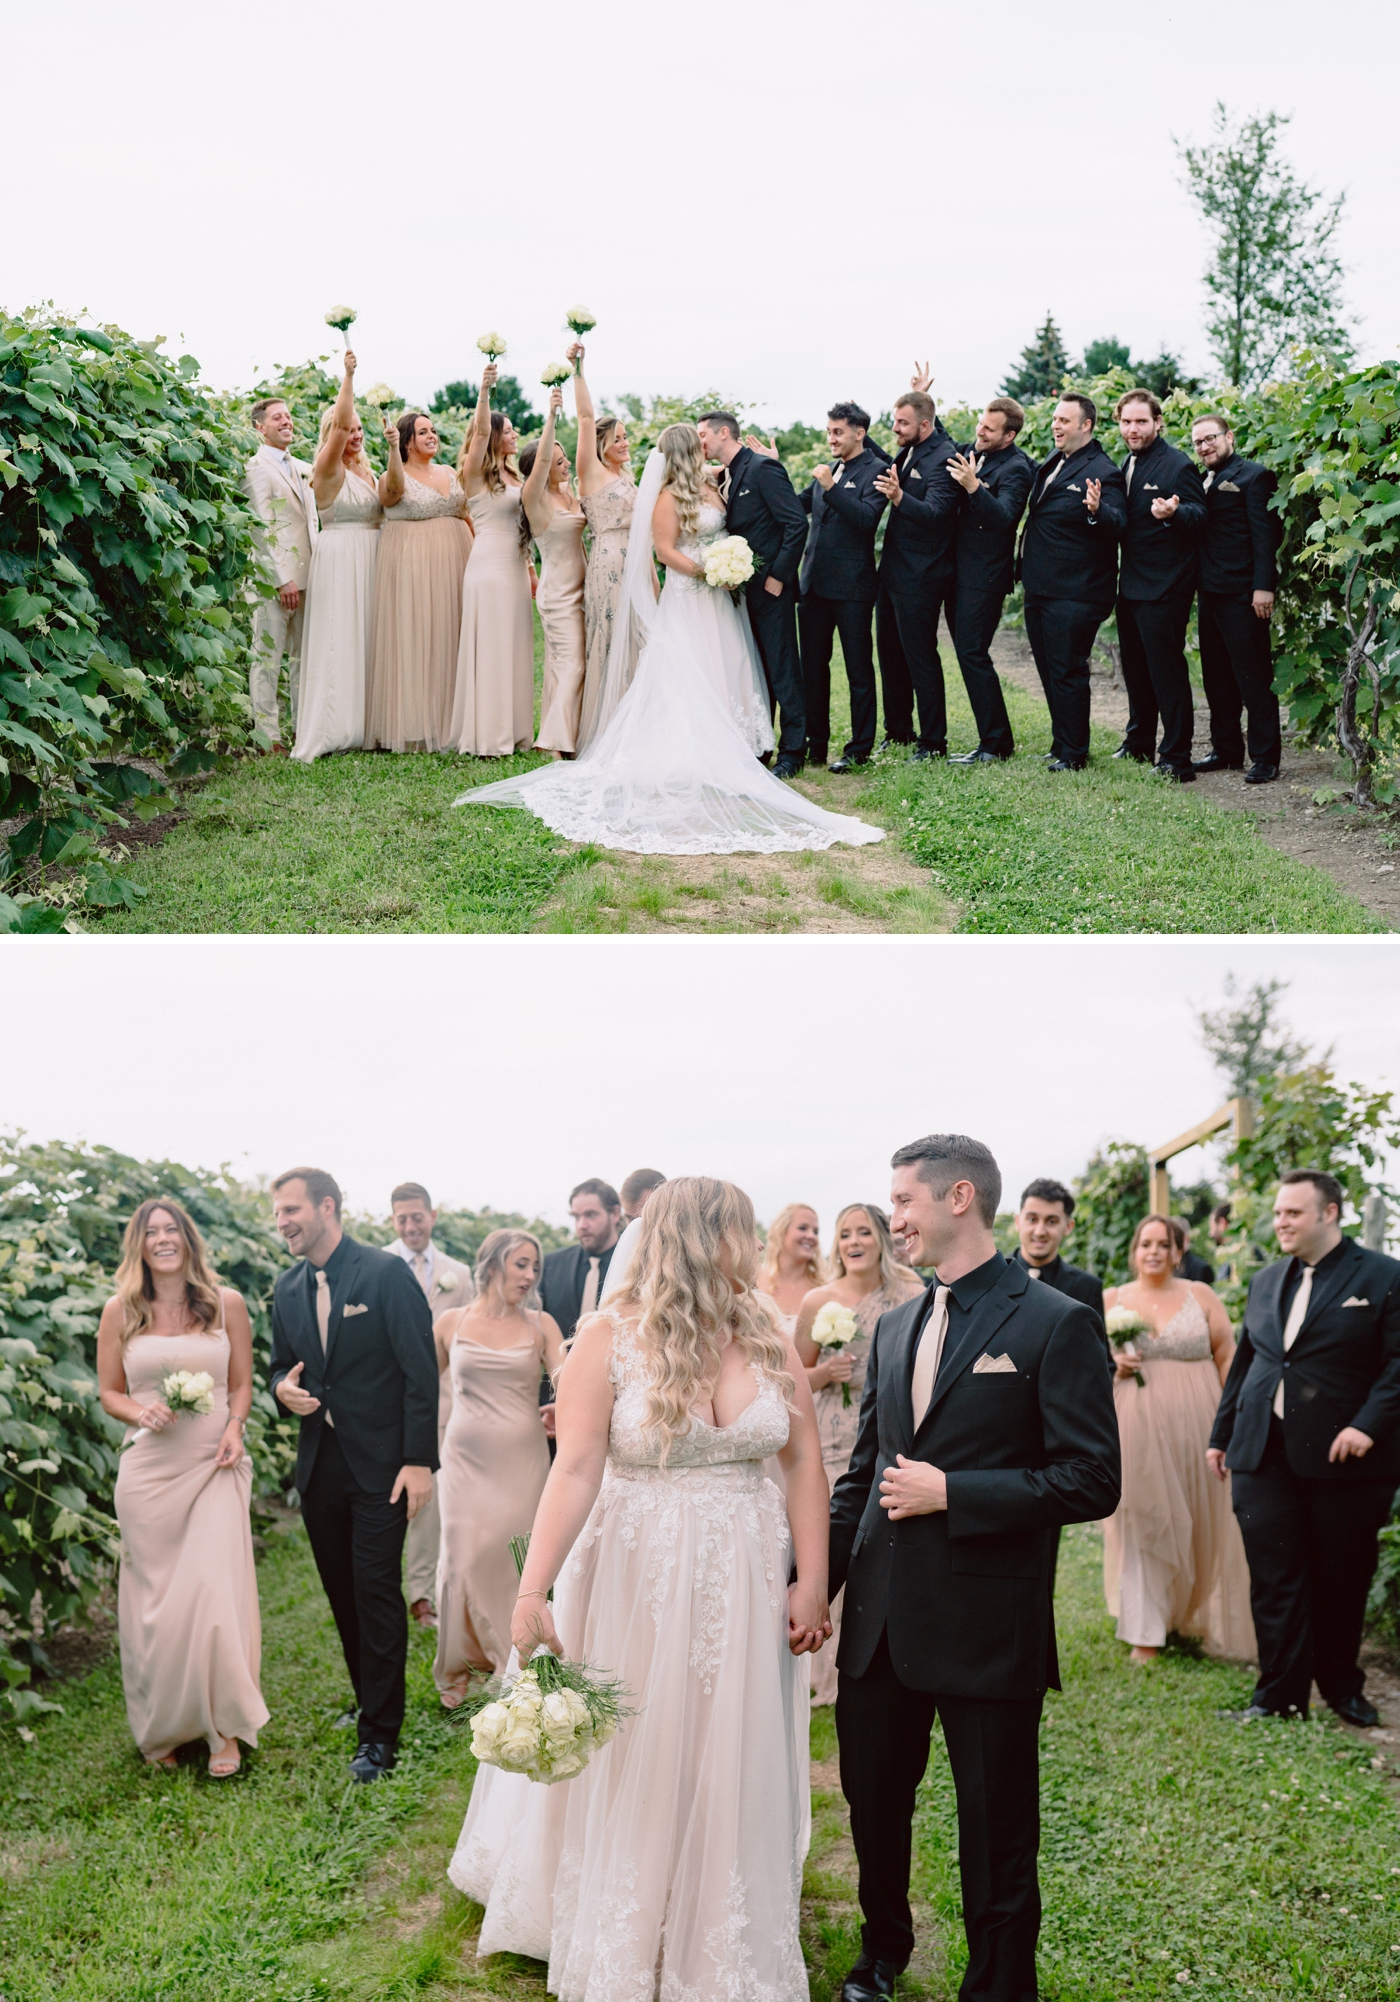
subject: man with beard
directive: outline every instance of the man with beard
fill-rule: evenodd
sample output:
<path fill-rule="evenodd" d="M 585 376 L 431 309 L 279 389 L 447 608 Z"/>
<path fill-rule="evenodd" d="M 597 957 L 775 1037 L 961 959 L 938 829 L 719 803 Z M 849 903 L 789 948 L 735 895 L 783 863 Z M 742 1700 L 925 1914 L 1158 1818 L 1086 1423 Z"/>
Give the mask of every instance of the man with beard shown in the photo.
<path fill-rule="evenodd" d="M 946 469 L 968 497 L 957 520 L 954 638 L 959 664 L 978 728 L 978 748 L 950 759 L 949 763 L 968 765 L 1011 758 L 1015 746 L 999 677 L 992 662 L 990 646 L 999 624 L 1004 601 L 1013 584 L 1016 533 L 1035 475 L 1034 463 L 1015 443 L 1026 419 L 1023 407 L 1011 397 L 999 397 L 989 402 L 977 427 L 974 448 L 967 454 L 954 454 Z"/>
<path fill-rule="evenodd" d="M 913 740 L 915 696 L 918 703 L 919 732 L 914 754 L 916 762 L 947 756 L 946 696 L 936 636 L 940 609 L 949 623 L 956 578 L 955 539 L 961 491 L 945 474 L 956 447 L 937 418 L 934 400 L 927 392 L 928 372 L 920 371 L 912 389 L 897 399 L 892 420 L 897 446 L 895 461 L 876 476 L 873 487 L 891 506 L 879 568 L 876 628 L 884 706 L 885 745 L 906 744 Z"/>
<path fill-rule="evenodd" d="M 1244 782 L 1257 785 L 1278 779 L 1281 760 L 1280 711 L 1273 685 L 1270 633 L 1277 583 L 1277 552 L 1282 532 L 1279 516 L 1269 506 L 1278 482 L 1267 466 L 1239 457 L 1227 418 L 1213 411 L 1194 421 L 1191 440 L 1205 472 L 1206 524 L 1199 551 L 1198 624 L 1203 686 L 1210 712 L 1212 754 L 1194 767 L 1199 772 L 1243 769 L 1247 742 L 1241 731 L 1242 712 L 1248 710 L 1248 751 L 1251 763 Z"/>
<path fill-rule="evenodd" d="M 1115 412 L 1128 454 L 1123 463 L 1127 500 L 1117 604 L 1117 621 L 1122 668 L 1130 705 L 1127 730 L 1117 756 L 1156 764 L 1157 775 L 1173 783 L 1193 782 L 1194 704 L 1185 653 L 1185 638 L 1196 577 L 1196 545 L 1206 519 L 1204 488 L 1192 461 L 1164 438 L 1161 404 L 1150 390 L 1134 389 L 1119 399 Z M 1156 744 L 1159 716 L 1162 730 L 1160 750 Z"/>
<path fill-rule="evenodd" d="M 809 759 L 825 765 L 829 746 L 830 668 L 834 637 L 839 631 L 850 694 L 851 738 L 830 770 L 845 773 L 868 762 L 874 748 L 877 722 L 872 613 L 878 592 L 874 540 L 886 502 L 874 485 L 889 458 L 868 442 L 869 415 L 858 403 L 836 402 L 827 413 L 827 440 L 833 463 L 815 466 L 811 484 L 798 498 L 812 520 L 800 572 L 799 624 L 806 705 Z"/>

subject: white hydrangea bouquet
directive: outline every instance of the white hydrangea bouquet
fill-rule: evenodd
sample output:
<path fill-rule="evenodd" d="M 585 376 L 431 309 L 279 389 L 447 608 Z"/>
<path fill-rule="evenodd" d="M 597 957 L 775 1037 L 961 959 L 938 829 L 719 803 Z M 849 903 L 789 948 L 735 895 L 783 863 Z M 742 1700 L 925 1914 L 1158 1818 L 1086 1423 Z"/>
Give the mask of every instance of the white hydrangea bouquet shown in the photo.
<path fill-rule="evenodd" d="M 183 1413 L 208 1416 L 214 1409 L 214 1379 L 207 1371 L 193 1372 L 178 1370 L 166 1375 L 162 1380 L 161 1391 L 163 1400 L 177 1417 Z"/>
<path fill-rule="evenodd" d="M 497 1686 L 496 1679 L 454 1714 L 467 1717 L 472 1727 L 472 1753 L 479 1761 L 548 1785 L 571 1778 L 582 1771 L 595 1751 L 614 1736 L 624 1715 L 622 1685 L 583 1665 L 559 1658 L 542 1644 L 515 1677 Z"/>
<path fill-rule="evenodd" d="M 841 1350 L 860 1337 L 860 1328 L 854 1311 L 834 1301 L 829 1301 L 818 1312 L 810 1335 L 814 1344 L 824 1350 Z M 851 1402 L 849 1381 L 842 1383 L 843 1405 L 849 1409 Z"/>
<path fill-rule="evenodd" d="M 753 553 L 745 538 L 733 535 L 719 537 L 707 547 L 704 553 L 704 582 L 713 588 L 728 590 L 736 602 L 742 589 L 754 575 L 755 567 Z"/>
<path fill-rule="evenodd" d="M 1135 1345 L 1138 1338 L 1152 1333 L 1151 1324 L 1131 1307 L 1116 1305 L 1107 1310 L 1105 1321 L 1110 1346 L 1127 1360 L 1136 1362 L 1140 1359 Z M 1133 1370 L 1134 1381 L 1141 1387 L 1145 1387 L 1145 1379 L 1140 1369 Z"/>
<path fill-rule="evenodd" d="M 506 340 L 499 332 L 491 331 L 479 337 L 476 344 L 479 350 L 493 363 L 498 363 L 507 350 Z"/>

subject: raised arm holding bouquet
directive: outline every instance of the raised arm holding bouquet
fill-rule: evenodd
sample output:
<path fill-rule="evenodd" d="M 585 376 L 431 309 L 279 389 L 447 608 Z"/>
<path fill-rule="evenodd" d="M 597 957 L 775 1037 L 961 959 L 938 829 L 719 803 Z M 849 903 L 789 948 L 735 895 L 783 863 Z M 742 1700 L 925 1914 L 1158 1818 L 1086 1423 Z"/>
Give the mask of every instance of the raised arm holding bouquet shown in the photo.
<path fill-rule="evenodd" d="M 519 460 L 524 479 L 521 536 L 527 547 L 531 533 L 540 547 L 541 573 L 536 602 L 545 641 L 540 723 L 534 746 L 560 757 L 575 754 L 586 662 L 584 608 L 585 568 L 583 533 L 587 519 L 573 492 L 567 456 L 554 434 L 563 401 L 560 379 L 568 380 L 570 372 L 565 364 L 554 364 L 543 374 L 551 383 L 545 427 L 539 443 L 526 446 Z"/>
<path fill-rule="evenodd" d="M 301 681 L 294 757 L 304 763 L 331 752 L 357 748 L 363 744 L 367 668 L 372 639 L 374 588 L 382 513 L 373 466 L 364 453 L 364 428 L 355 406 L 354 383 L 357 357 L 347 349 L 341 387 L 334 404 L 322 414 L 319 447 L 311 478 L 322 527 L 313 553 L 304 626 Z"/>
<path fill-rule="evenodd" d="M 629 618 L 626 629 L 626 655 L 610 686 L 606 670 L 620 598 L 635 497 L 626 427 L 622 420 L 608 415 L 599 420 L 583 370 L 584 348 L 578 340 L 569 346 L 566 358 L 574 364 L 577 425 L 576 466 L 577 486 L 591 538 L 584 592 L 586 670 L 577 748 L 584 749 L 599 732 L 630 685 L 638 656 L 638 637 Z"/>
<path fill-rule="evenodd" d="M 534 639 L 527 536 L 522 543 L 522 480 L 516 460 L 517 433 L 508 415 L 491 409 L 491 395 L 498 379 L 497 356 L 505 350 L 501 335 L 483 335 L 477 345 L 491 357 L 484 371 L 473 422 L 459 457 L 459 469 L 476 537 L 463 591 L 462 622 L 450 734 L 461 754 L 499 758 L 530 747 L 534 734 Z"/>

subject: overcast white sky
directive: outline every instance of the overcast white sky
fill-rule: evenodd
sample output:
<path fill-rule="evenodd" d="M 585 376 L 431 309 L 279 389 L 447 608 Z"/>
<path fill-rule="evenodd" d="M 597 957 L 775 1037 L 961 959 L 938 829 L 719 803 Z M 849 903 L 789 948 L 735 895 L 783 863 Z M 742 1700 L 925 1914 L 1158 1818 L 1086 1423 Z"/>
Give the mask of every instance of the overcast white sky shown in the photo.
<path fill-rule="evenodd" d="M 37 1138 L 89 1139 L 140 1156 L 266 1175 L 303 1160 L 332 1170 L 353 1207 L 382 1212 L 396 1180 L 422 1179 L 440 1200 L 565 1218 L 569 1187 L 595 1173 L 618 1181 L 634 1167 L 719 1174 L 747 1188 L 762 1218 L 793 1198 L 817 1204 L 825 1230 L 844 1201 L 886 1198 L 892 1149 L 930 1130 L 968 1130 L 995 1148 L 1012 1199 L 1034 1174 L 1074 1175 L 1105 1136 L 1160 1144 L 1217 1107 L 1225 1093 L 1196 1040 L 1194 1011 L 1218 1002 L 1225 973 L 1290 980 L 1285 1012 L 1298 1032 L 1335 1050 L 1344 1076 L 1400 1086 L 1396 1017 L 1400 940 L 780 939 L 147 939 L 0 940 L 0 1041 L 6 1061 L 0 1120 Z M 1183 1180 L 1200 1173 L 1200 1153 L 1183 1158 Z"/>
<path fill-rule="evenodd" d="M 17 9 L 7 22 L 5 305 L 49 299 L 195 353 L 217 386 L 248 386 L 262 370 L 326 349 L 325 309 L 353 303 L 363 385 L 384 379 L 414 400 L 473 370 L 477 335 L 498 328 L 511 341 L 506 366 L 529 385 L 563 347 L 562 313 L 581 302 L 597 316 L 589 373 L 602 392 L 719 390 L 783 420 L 818 417 L 835 395 L 887 406 L 917 357 L 931 359 L 940 398 L 989 395 L 1050 306 L 1071 346 L 1114 332 L 1146 354 L 1163 342 L 1207 372 L 1199 278 L 1207 248 L 1181 184 L 1172 140 L 1206 138 L 1213 101 L 1295 113 L 1288 146 L 1300 172 L 1350 196 L 1343 246 L 1364 355 L 1394 354 L 1400 331 L 1394 123 L 1367 111 L 1365 78 L 1391 74 L 1399 40 L 1394 0 L 1355 0 L 1332 16 L 1305 0 L 1179 0 L 1132 10 L 1113 0 L 957 0 L 712 0 L 701 8 L 618 0 L 532 0 L 531 5 L 243 0 L 237 8 L 166 0 L 68 0 L 63 7 Z"/>

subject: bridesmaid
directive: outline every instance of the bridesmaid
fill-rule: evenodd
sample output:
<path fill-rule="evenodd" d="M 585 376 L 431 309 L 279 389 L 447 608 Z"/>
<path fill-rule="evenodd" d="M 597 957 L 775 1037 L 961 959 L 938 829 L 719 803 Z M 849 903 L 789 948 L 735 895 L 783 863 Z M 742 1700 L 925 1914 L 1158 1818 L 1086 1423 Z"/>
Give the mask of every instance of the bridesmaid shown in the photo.
<path fill-rule="evenodd" d="M 576 363 L 575 390 L 578 425 L 576 464 L 578 488 L 591 536 L 584 597 L 586 668 L 578 744 L 582 751 L 608 720 L 635 674 L 638 647 L 635 635 L 629 636 L 629 657 L 616 686 L 608 689 L 606 714 L 603 707 L 605 675 L 622 578 L 635 495 L 625 425 L 614 416 L 597 421 L 591 396 L 582 374 L 583 346 L 575 341 L 567 351 L 567 358 Z"/>
<path fill-rule="evenodd" d="M 808 1205 L 790 1203 L 779 1212 L 770 1226 L 755 1290 L 773 1298 L 783 1335 L 792 1337 L 797 1327 L 798 1313 L 810 1290 L 823 1284 L 827 1277 L 819 1246 L 819 1225 L 816 1212 Z"/>
<path fill-rule="evenodd" d="M 527 1232 L 509 1229 L 492 1232 L 481 1245 L 476 1266 L 477 1296 L 469 1305 L 439 1317 L 433 1328 L 440 1370 L 452 1371 L 452 1413 L 443 1443 L 439 1479 L 441 1540 L 437 1582 L 438 1644 L 433 1673 L 444 1704 L 454 1709 L 465 1695 L 471 1673 L 504 1669 L 511 1648 L 510 1627 L 519 1585 L 509 1541 L 529 1533 L 549 1469 L 549 1450 L 538 1399 L 542 1370 L 557 1371 L 566 1355 L 559 1327 L 547 1313 L 525 1307 L 538 1282 L 542 1259 L 540 1243 Z"/>
<path fill-rule="evenodd" d="M 384 420 L 389 463 L 378 485 L 384 515 L 376 577 L 374 634 L 367 678 L 365 748 L 437 752 L 447 747 L 460 632 L 462 579 L 473 546 L 465 499 L 455 473 L 435 462 L 440 440 L 429 416 L 408 410 L 394 423 Z"/>
<path fill-rule="evenodd" d="M 555 439 L 555 423 L 563 405 L 562 392 L 557 386 L 551 393 L 542 440 L 525 448 L 519 462 L 524 478 L 521 537 L 526 549 L 532 532 L 540 547 L 542 568 L 536 603 L 544 636 L 544 663 L 540 724 L 534 747 L 552 752 L 555 757 L 572 756 L 576 749 L 585 664 L 584 589 L 586 568 L 583 547 L 584 513 L 573 492 L 567 455 Z"/>
<path fill-rule="evenodd" d="M 881 1315 L 924 1291 L 924 1281 L 898 1257 L 884 1212 L 873 1204 L 848 1205 L 837 1217 L 830 1262 L 833 1280 L 806 1294 L 797 1317 L 795 1346 L 813 1392 L 824 1468 L 830 1492 L 848 1466 L 857 1431 L 865 1369 L 876 1324 Z M 816 1705 L 834 1704 L 837 1690 L 836 1649 L 839 1643 L 842 1594 L 838 1593 L 830 1608 L 834 1634 L 829 1645 L 812 1658 L 811 1701 Z M 840 1350 L 821 1350 L 812 1339 L 812 1327 L 821 1308 L 832 1301 L 853 1311 L 860 1331 L 856 1339 Z"/>
<path fill-rule="evenodd" d="M 122 1542 L 118 1605 L 121 1660 L 129 1726 L 146 1761 L 174 1768 L 176 1747 L 201 1737 L 208 1743 L 210 1777 L 227 1778 L 240 1769 L 239 1739 L 252 1746 L 269 1715 L 259 1688 L 261 1629 L 249 1516 L 252 1470 L 242 1440 L 252 1395 L 252 1343 L 248 1313 L 239 1293 L 218 1285 L 197 1226 L 178 1202 L 159 1197 L 143 1203 L 127 1226 L 114 1294 L 103 1308 L 98 1334 L 100 1401 L 110 1416 L 129 1425 L 114 1494 Z M 214 1379 L 210 1414 L 173 1413 L 163 1396 L 164 1379 L 178 1369 Z"/>
<path fill-rule="evenodd" d="M 311 477 L 322 529 L 313 553 L 307 596 L 296 742 L 291 756 L 307 763 L 324 754 L 361 747 L 364 738 L 366 673 L 373 628 L 374 578 L 382 515 L 375 472 L 364 451 L 364 430 L 354 404 L 355 354 L 347 351 L 343 380 L 337 400 L 321 417 L 319 448 Z"/>
<path fill-rule="evenodd" d="M 482 757 L 507 756 L 532 744 L 534 715 L 534 634 L 527 546 L 521 543 L 521 482 L 513 461 L 517 434 L 506 415 L 490 412 L 490 394 L 499 373 L 492 363 L 485 370 L 472 424 L 457 462 L 475 533 L 474 558 L 463 583 L 461 627 L 450 735 L 460 753 Z"/>

